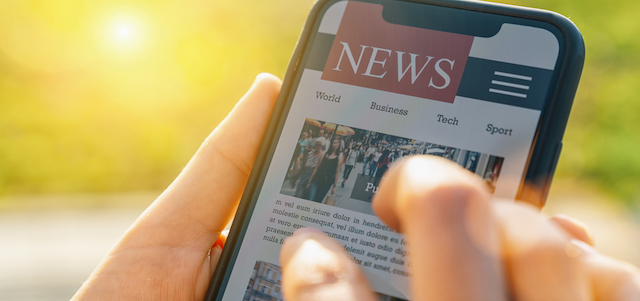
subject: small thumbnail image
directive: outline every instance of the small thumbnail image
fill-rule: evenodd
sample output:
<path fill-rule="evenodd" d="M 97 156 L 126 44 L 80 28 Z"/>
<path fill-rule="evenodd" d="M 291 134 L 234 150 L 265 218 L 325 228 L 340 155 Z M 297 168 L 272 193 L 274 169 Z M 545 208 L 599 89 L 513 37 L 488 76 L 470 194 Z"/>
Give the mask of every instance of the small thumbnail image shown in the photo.
<path fill-rule="evenodd" d="M 274 264 L 262 261 L 257 261 L 255 265 L 244 296 L 242 301 L 279 301 L 283 300 L 281 286 L 281 271 L 280 267 Z"/>

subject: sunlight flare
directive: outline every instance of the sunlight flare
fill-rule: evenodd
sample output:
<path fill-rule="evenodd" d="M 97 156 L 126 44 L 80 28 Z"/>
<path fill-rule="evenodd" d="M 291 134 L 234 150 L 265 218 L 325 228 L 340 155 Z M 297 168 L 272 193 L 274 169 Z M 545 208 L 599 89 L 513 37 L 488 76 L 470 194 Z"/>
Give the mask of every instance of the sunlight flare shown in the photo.
<path fill-rule="evenodd" d="M 107 26 L 106 39 L 109 47 L 120 52 L 127 52 L 136 50 L 143 46 L 143 41 L 145 40 L 144 25 L 142 21 L 134 16 L 116 16 L 111 19 Z"/>

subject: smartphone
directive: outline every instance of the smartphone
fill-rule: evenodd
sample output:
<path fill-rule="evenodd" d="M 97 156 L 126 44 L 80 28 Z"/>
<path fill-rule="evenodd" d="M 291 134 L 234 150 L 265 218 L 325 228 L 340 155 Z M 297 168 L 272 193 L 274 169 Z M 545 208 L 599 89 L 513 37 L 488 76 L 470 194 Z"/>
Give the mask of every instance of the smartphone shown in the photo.
<path fill-rule="evenodd" d="M 365 272 L 382 300 L 409 300 L 410 257 L 403 237 L 382 223 L 372 212 L 371 200 L 385 171 L 403 157 L 416 154 L 439 156 L 453 161 L 484 179 L 496 197 L 525 200 L 542 207 L 561 150 L 562 138 L 584 61 L 584 43 L 576 26 L 566 18 L 553 12 L 477 1 L 418 0 L 321 0 L 315 4 L 290 63 L 277 104 L 238 210 L 228 240 L 210 284 L 206 300 L 282 300 L 278 255 L 282 242 L 298 228 L 316 227 L 343 244 L 346 251 Z"/>

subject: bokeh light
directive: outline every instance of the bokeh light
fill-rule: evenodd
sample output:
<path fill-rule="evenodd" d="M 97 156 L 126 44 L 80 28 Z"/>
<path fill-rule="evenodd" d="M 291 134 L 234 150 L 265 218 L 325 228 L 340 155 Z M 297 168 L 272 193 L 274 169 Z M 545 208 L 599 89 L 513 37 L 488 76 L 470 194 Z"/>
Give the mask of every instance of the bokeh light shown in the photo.
<path fill-rule="evenodd" d="M 120 54 L 128 53 L 130 55 L 136 53 L 144 55 L 151 45 L 147 45 L 150 41 L 150 24 L 146 24 L 142 18 L 133 14 L 114 13 L 114 16 L 110 16 L 103 29 L 104 33 L 100 36 L 104 39 L 103 44 L 107 49 L 115 50 L 113 51 Z"/>
<path fill-rule="evenodd" d="M 133 29 L 131 25 L 127 24 L 121 24 L 117 27 L 116 32 L 116 36 L 120 41 L 124 42 L 128 42 L 133 36 Z"/>

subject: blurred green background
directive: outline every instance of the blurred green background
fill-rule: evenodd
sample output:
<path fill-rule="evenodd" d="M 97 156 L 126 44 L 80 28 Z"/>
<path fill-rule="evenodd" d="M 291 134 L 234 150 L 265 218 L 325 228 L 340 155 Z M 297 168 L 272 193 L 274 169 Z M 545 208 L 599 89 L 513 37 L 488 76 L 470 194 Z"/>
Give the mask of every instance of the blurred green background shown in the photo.
<path fill-rule="evenodd" d="M 312 1 L 308 0 L 235 1 L 169 0 L 139 1 L 102 0 L 2 0 L 0 4 L 0 195 L 35 195 L 159 191 L 168 185 L 205 137 L 226 114 L 259 72 L 270 72 L 282 77 Z M 572 19 L 582 31 L 587 45 L 587 62 L 565 139 L 565 146 L 556 178 L 587 183 L 619 202 L 633 206 L 640 198 L 640 156 L 635 154 L 640 147 L 640 101 L 636 100 L 640 86 L 640 41 L 639 2 L 628 0 L 597 1 L 593 0 L 522 0 L 509 3 L 558 11 Z"/>
<path fill-rule="evenodd" d="M 204 138 L 228 112 L 259 72 L 271 72 L 282 76 L 312 1 L 237 1 L 163 0 L 145 1 L 63 0 L 7 0 L 0 3 L 0 195 L 98 193 L 163 189 L 177 174 Z"/>

